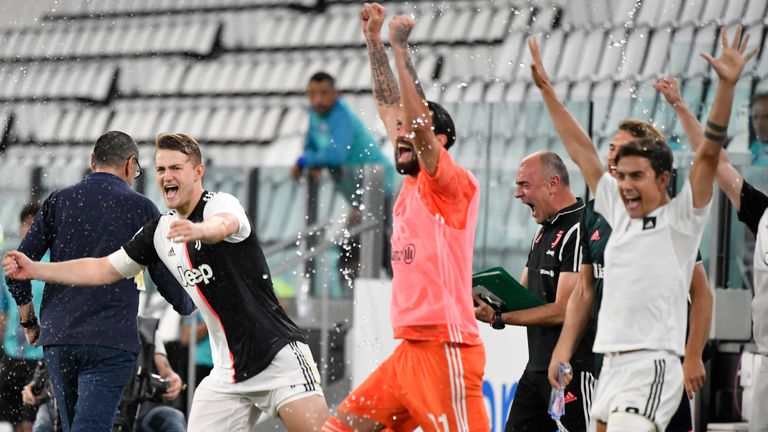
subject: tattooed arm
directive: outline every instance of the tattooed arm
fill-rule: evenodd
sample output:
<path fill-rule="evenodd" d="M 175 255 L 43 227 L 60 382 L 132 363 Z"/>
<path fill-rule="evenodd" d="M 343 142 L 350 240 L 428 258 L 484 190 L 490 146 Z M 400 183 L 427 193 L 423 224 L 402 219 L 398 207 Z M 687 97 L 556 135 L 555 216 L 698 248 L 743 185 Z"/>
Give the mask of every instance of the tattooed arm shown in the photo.
<path fill-rule="evenodd" d="M 368 51 L 370 63 L 372 88 L 377 105 L 378 113 L 385 125 L 390 140 L 395 144 L 398 118 L 402 117 L 401 97 L 397 82 L 390 66 L 386 50 L 381 39 L 381 29 L 386 13 L 384 7 L 377 3 L 366 3 L 360 13 L 361 26 L 365 39 Z"/>
<path fill-rule="evenodd" d="M 401 86 L 404 115 L 402 121 L 403 127 L 408 128 L 414 133 L 413 143 L 418 157 L 422 166 L 429 175 L 434 175 L 437 170 L 437 165 L 440 149 L 443 144 L 440 140 L 445 139 L 444 135 L 436 136 L 432 130 L 432 119 L 431 114 L 408 50 L 408 37 L 415 24 L 412 18 L 405 16 L 396 16 L 390 23 L 390 38 L 397 72 Z"/>

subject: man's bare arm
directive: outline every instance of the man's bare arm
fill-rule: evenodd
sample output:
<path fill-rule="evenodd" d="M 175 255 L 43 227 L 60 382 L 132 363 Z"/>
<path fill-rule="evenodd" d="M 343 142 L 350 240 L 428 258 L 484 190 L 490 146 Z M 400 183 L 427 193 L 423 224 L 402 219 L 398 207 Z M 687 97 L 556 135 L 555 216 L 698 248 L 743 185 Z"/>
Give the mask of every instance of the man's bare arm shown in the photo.
<path fill-rule="evenodd" d="M 579 273 L 560 273 L 559 277 L 555 302 L 523 310 L 506 312 L 501 315 L 503 322 L 506 324 L 522 326 L 553 326 L 563 324 L 566 314 L 566 309 L 569 299 L 579 279 Z M 493 319 L 494 311 L 491 307 L 483 302 L 479 302 L 479 306 L 475 309 L 476 317 L 479 321 L 489 322 Z"/>
<path fill-rule="evenodd" d="M 108 257 L 96 258 L 82 258 L 74 260 L 53 263 L 32 261 L 22 253 L 17 251 L 10 251 L 3 257 L 3 269 L 10 278 L 18 280 L 29 280 L 34 279 L 50 283 L 78 286 L 94 286 L 110 284 L 124 277 L 117 271 L 109 261 Z"/>
<path fill-rule="evenodd" d="M 683 366 L 684 376 L 684 386 L 689 398 L 693 398 L 693 394 L 702 387 L 706 378 L 706 372 L 702 359 L 702 354 L 708 338 L 712 315 L 713 299 L 703 265 L 698 262 L 694 268 L 690 290 L 691 303 L 690 322 Z"/>
<path fill-rule="evenodd" d="M 713 192 L 712 185 L 726 134 L 732 108 L 735 86 L 739 79 L 745 65 L 758 51 L 754 50 L 748 54 L 744 53 L 750 37 L 746 35 L 741 41 L 742 28 L 738 26 L 733 42 L 729 44 L 726 28 L 721 29 L 721 39 L 722 53 L 720 57 L 716 59 L 706 53 L 701 54 L 711 65 L 719 77 L 714 101 L 705 127 L 704 136 L 701 146 L 697 149 L 689 177 L 693 194 L 693 208 L 703 208 L 710 200 Z"/>
<path fill-rule="evenodd" d="M 532 36 L 528 41 L 533 61 L 531 65 L 533 80 L 540 91 L 554 126 L 570 157 L 578 166 L 591 191 L 595 192 L 599 180 L 605 170 L 600 160 L 596 149 L 590 138 L 566 107 L 557 97 L 544 68 L 539 52 L 538 42 Z"/>
<path fill-rule="evenodd" d="M 373 94 L 377 104 L 377 110 L 384 124 L 391 142 L 395 142 L 397 120 L 401 113 L 401 98 L 398 84 L 390 66 L 387 53 L 381 38 L 381 29 L 386 13 L 385 8 L 377 3 L 370 3 L 363 6 L 360 13 L 361 28 L 364 35 L 369 57 L 371 74 L 371 82 Z"/>
<path fill-rule="evenodd" d="M 403 124 L 414 133 L 413 142 L 417 156 L 424 170 L 430 175 L 434 175 L 437 170 L 438 157 L 442 146 L 432 129 L 432 120 L 430 111 L 410 56 L 408 45 L 408 37 L 415 23 L 412 18 L 405 16 L 398 16 L 393 18 L 390 24 L 390 35 L 397 73 L 399 78 L 404 115 Z"/>
<path fill-rule="evenodd" d="M 663 77 L 652 86 L 663 95 L 669 104 L 673 107 L 682 126 L 687 136 L 689 144 L 695 152 L 704 140 L 704 131 L 702 126 L 683 101 L 677 81 L 670 77 Z M 743 177 L 732 164 L 725 151 L 721 151 L 716 172 L 716 178 L 719 185 L 737 211 L 740 210 Z"/>
<path fill-rule="evenodd" d="M 592 278 L 593 266 L 589 264 L 583 264 L 580 269 L 579 282 L 568 301 L 563 326 L 557 343 L 554 349 L 549 369 L 549 379 L 553 387 L 558 386 L 557 379 L 557 366 L 559 362 L 568 363 L 574 352 L 592 315 L 594 306 L 594 290 Z"/>
<path fill-rule="evenodd" d="M 237 232 L 240 227 L 240 223 L 236 216 L 230 213 L 217 213 L 201 222 L 192 222 L 187 219 L 174 220 L 171 224 L 168 234 L 168 238 L 178 243 L 184 243 L 199 240 L 208 244 L 214 244 L 222 241 Z"/>

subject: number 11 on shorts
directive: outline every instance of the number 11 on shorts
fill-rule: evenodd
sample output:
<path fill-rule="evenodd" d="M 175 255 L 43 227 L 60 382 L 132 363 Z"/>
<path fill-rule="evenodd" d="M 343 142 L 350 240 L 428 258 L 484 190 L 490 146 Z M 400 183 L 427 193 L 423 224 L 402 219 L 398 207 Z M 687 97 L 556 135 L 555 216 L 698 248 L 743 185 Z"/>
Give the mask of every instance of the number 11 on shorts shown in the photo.
<path fill-rule="evenodd" d="M 449 424 L 447 419 L 447 415 L 444 413 L 440 415 L 437 419 L 434 414 L 428 412 L 428 416 L 434 426 L 436 431 L 440 432 L 441 430 L 444 432 L 449 432 Z M 438 422 L 438 421 L 443 425 L 442 430 Z"/>

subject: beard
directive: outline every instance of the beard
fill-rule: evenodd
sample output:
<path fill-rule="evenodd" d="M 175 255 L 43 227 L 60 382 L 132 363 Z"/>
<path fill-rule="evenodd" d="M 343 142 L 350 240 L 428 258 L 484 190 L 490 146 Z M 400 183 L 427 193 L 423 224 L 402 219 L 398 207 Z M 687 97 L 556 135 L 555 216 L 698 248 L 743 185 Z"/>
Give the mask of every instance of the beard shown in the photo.
<path fill-rule="evenodd" d="M 407 175 L 416 176 L 420 171 L 420 166 L 416 157 L 414 157 L 410 160 L 405 162 L 396 162 L 395 166 L 397 170 L 400 174 Z"/>

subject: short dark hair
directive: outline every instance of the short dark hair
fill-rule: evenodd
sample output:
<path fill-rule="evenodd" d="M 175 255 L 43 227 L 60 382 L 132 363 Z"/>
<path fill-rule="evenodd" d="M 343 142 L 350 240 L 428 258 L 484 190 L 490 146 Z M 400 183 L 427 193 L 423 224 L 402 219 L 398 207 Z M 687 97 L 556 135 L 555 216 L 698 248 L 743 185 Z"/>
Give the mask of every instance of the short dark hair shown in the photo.
<path fill-rule="evenodd" d="M 653 138 L 667 145 L 666 137 L 651 123 L 643 120 L 635 119 L 627 119 L 620 122 L 618 129 L 625 131 L 636 138 Z"/>
<path fill-rule="evenodd" d="M 125 163 L 130 157 L 134 155 L 138 157 L 139 150 L 137 145 L 133 138 L 127 134 L 119 131 L 109 131 L 98 138 L 94 147 L 92 155 L 92 161 L 94 165 L 101 166 L 118 167 Z"/>
<path fill-rule="evenodd" d="M 759 101 L 768 101 L 768 91 L 766 92 L 761 92 L 757 93 L 751 98 L 750 103 L 750 108 L 751 108 Z"/>
<path fill-rule="evenodd" d="M 188 156 L 194 166 L 200 165 L 202 161 L 202 157 L 200 147 L 197 141 L 190 136 L 179 133 L 160 133 L 156 139 L 156 150 L 163 149 L 178 151 Z"/>
<path fill-rule="evenodd" d="M 38 202 L 33 201 L 28 203 L 23 206 L 19 215 L 19 220 L 22 224 L 26 219 L 31 217 L 34 218 L 39 211 L 41 207 Z"/>
<path fill-rule="evenodd" d="M 550 151 L 541 152 L 540 160 L 545 173 L 550 177 L 555 175 L 559 176 L 562 184 L 569 187 L 570 185 L 569 173 L 563 161 L 557 153 Z"/>
<path fill-rule="evenodd" d="M 666 142 L 662 142 L 655 138 L 647 137 L 634 139 L 621 146 L 615 157 L 615 163 L 618 164 L 622 157 L 633 156 L 638 156 L 648 159 L 657 177 L 666 172 L 671 173 L 673 168 L 673 154 Z"/>
<path fill-rule="evenodd" d="M 335 87 L 335 81 L 334 77 L 326 72 L 322 71 L 315 72 L 310 78 L 308 82 L 321 82 L 325 81 L 330 83 L 331 87 Z"/>
<path fill-rule="evenodd" d="M 439 104 L 432 101 L 427 101 L 428 107 L 432 114 L 432 124 L 435 135 L 442 134 L 446 136 L 447 140 L 444 148 L 447 150 L 453 145 L 456 139 L 456 131 L 454 123 L 449 113 Z"/>

